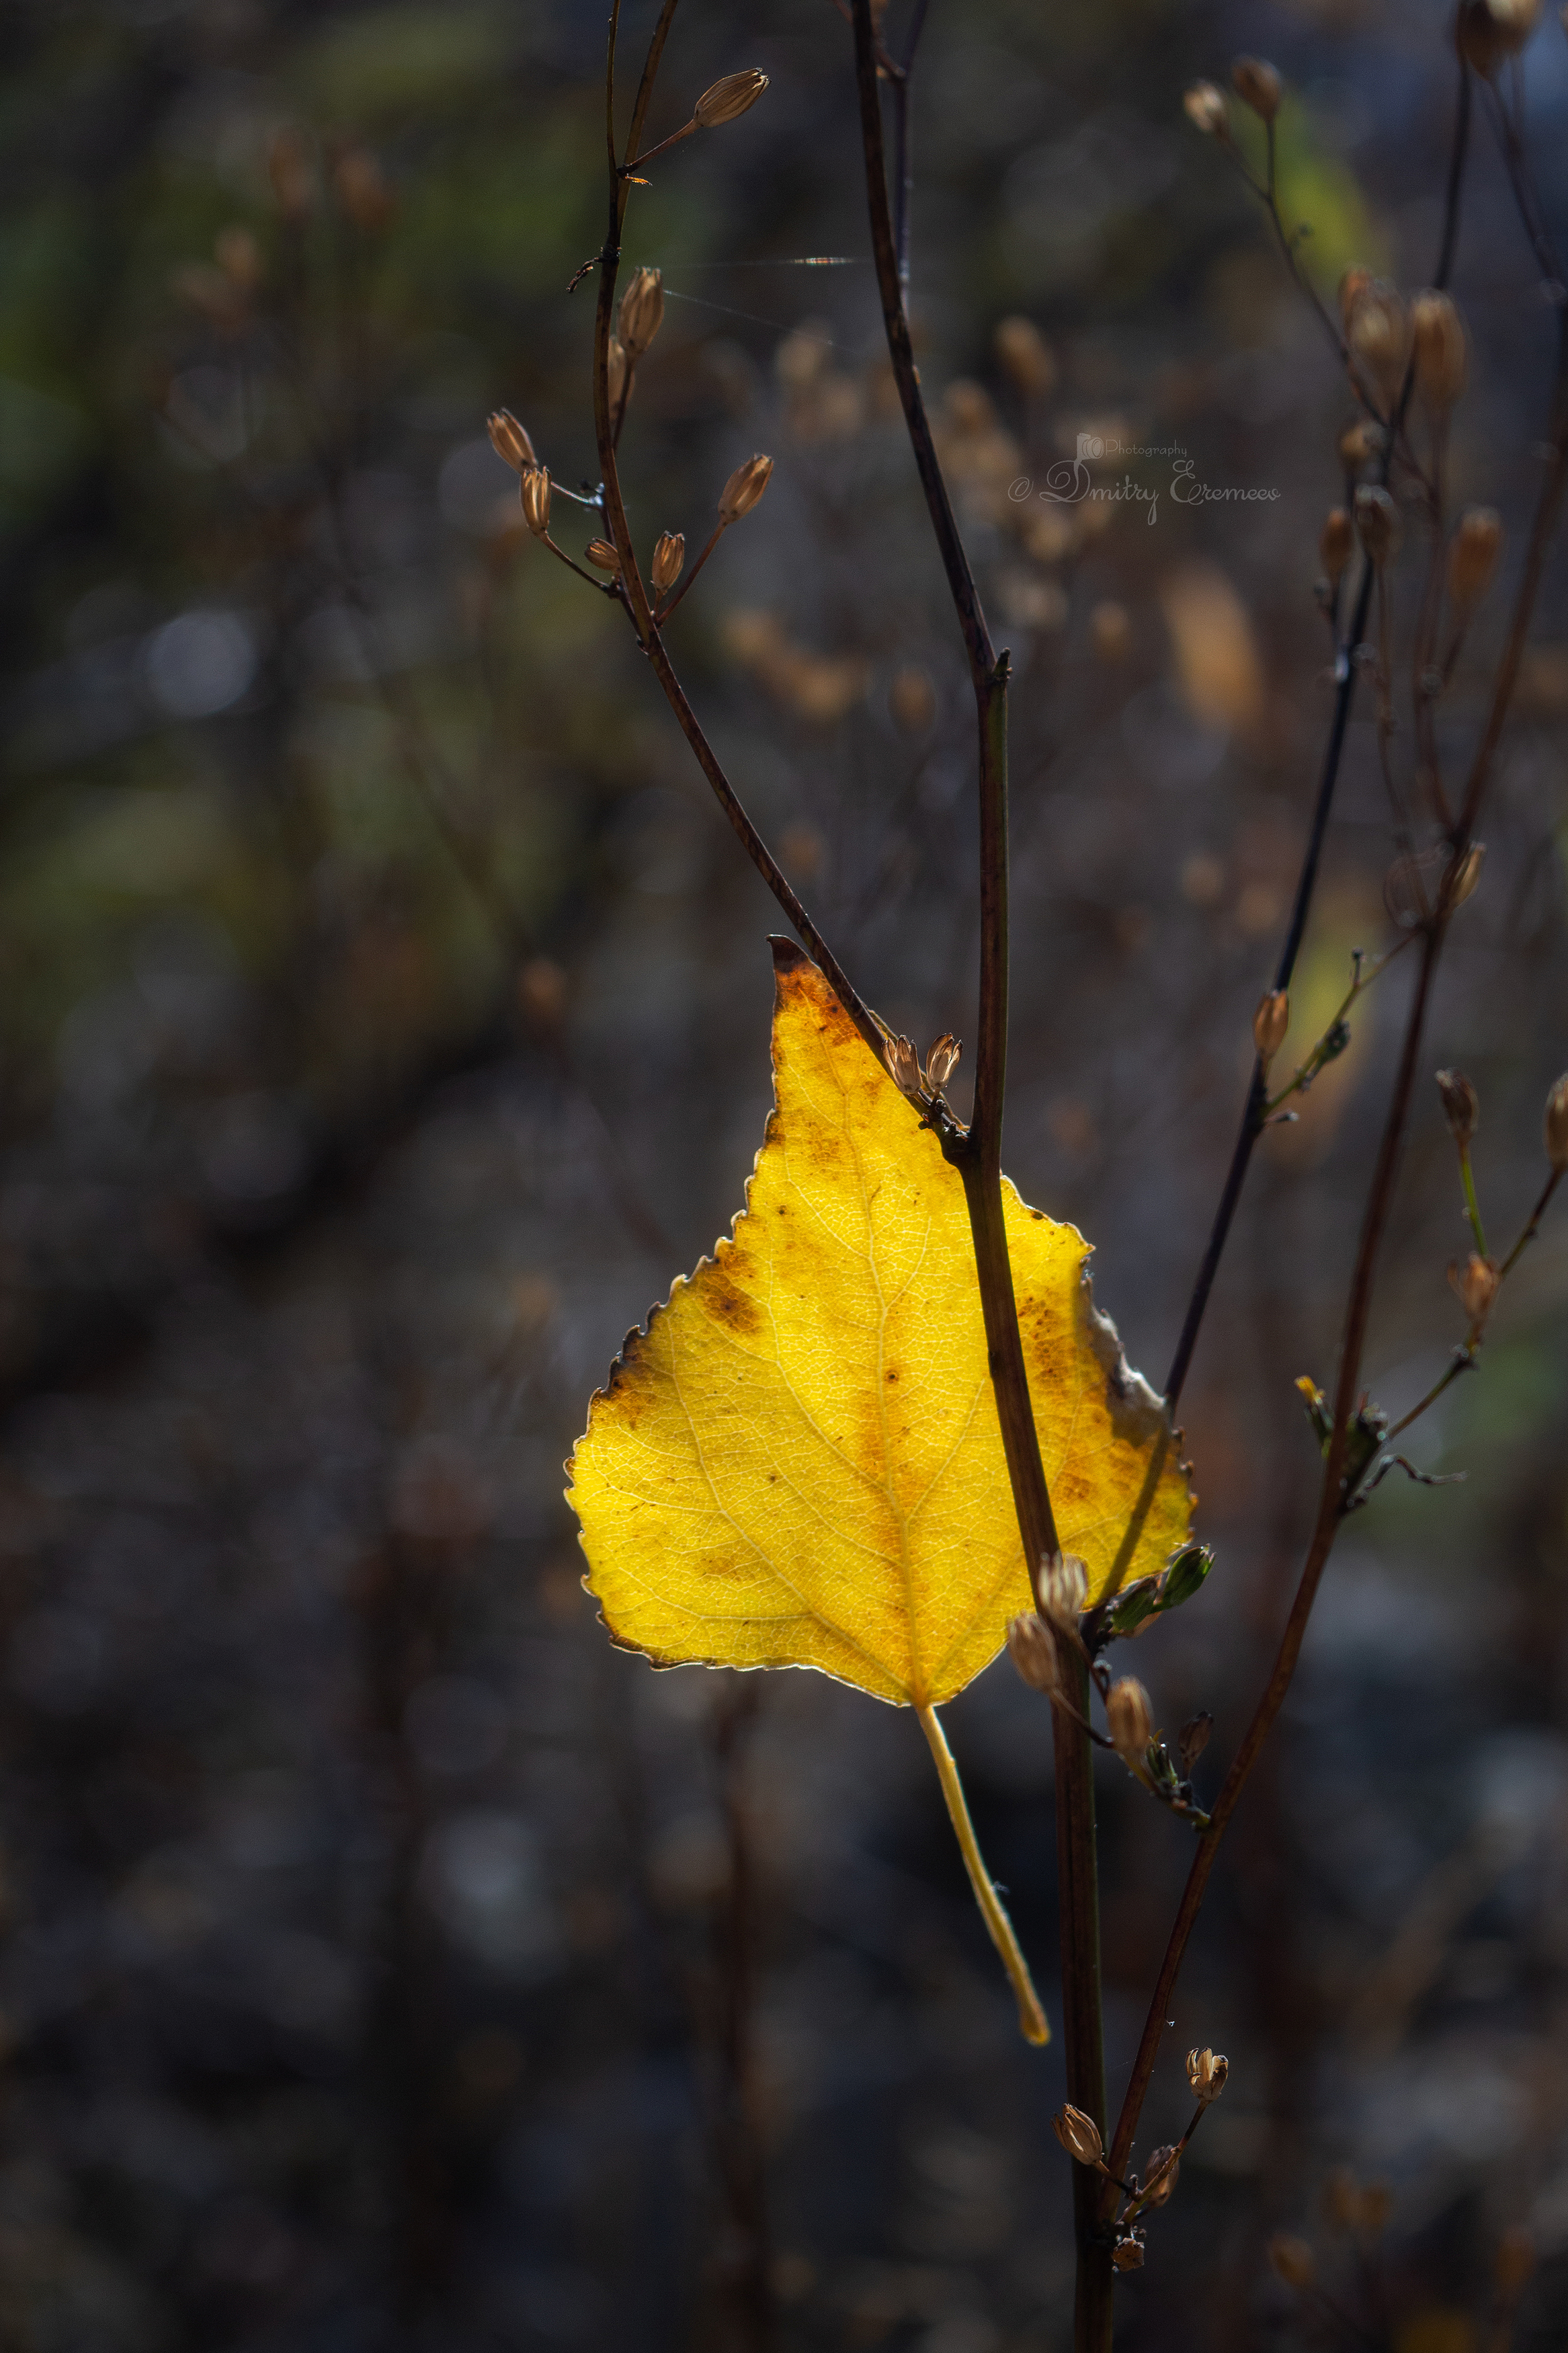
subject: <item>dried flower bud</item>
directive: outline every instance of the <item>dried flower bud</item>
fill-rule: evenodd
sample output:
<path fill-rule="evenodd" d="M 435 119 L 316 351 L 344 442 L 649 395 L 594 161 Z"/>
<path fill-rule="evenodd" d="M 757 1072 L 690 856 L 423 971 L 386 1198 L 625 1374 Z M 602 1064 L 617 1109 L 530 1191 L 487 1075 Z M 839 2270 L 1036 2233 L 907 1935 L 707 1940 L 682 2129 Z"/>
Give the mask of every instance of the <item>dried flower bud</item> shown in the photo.
<path fill-rule="evenodd" d="M 1375 278 L 1360 286 L 1349 304 L 1344 331 L 1351 353 L 1387 407 L 1396 399 L 1401 389 L 1410 350 L 1410 324 L 1404 302 L 1394 286 Z"/>
<path fill-rule="evenodd" d="M 659 538 L 655 547 L 650 574 L 652 585 L 657 594 L 663 596 L 675 585 L 683 567 L 685 544 L 684 534 L 665 533 Z"/>
<path fill-rule="evenodd" d="M 1266 1068 L 1277 1053 L 1287 1033 L 1289 1018 L 1289 992 L 1277 988 L 1265 993 L 1255 1013 L 1253 1029 L 1255 1047 L 1259 1059 Z"/>
<path fill-rule="evenodd" d="M 1325 520 L 1320 541 L 1320 558 L 1331 587 L 1337 586 L 1347 566 L 1354 546 L 1353 532 L 1349 514 L 1344 508 L 1337 506 L 1331 510 Z"/>
<path fill-rule="evenodd" d="M 523 516 L 531 533 L 539 539 L 546 538 L 549 531 L 552 500 L 551 480 L 547 468 L 531 464 L 523 470 L 521 480 L 521 496 Z"/>
<path fill-rule="evenodd" d="M 619 340 L 630 363 L 635 365 L 652 343 L 662 320 L 664 305 L 661 273 L 658 269 L 643 266 L 635 272 L 622 296 L 617 321 Z"/>
<path fill-rule="evenodd" d="M 1465 902 L 1477 888 L 1486 858 L 1486 844 L 1473 841 L 1466 849 L 1455 867 L 1448 883 L 1447 903 L 1451 911 Z"/>
<path fill-rule="evenodd" d="M 1141 2210 L 1154 2211 L 1167 2203 L 1176 2186 L 1180 2168 L 1180 2154 L 1173 2146 L 1164 2145 L 1155 2149 L 1151 2156 L 1139 2200 Z"/>
<path fill-rule="evenodd" d="M 1559 1176 L 1568 1172 L 1568 1073 L 1555 1081 L 1547 1096 L 1543 1122 L 1543 1136 L 1546 1154 L 1551 1167 Z"/>
<path fill-rule="evenodd" d="M 1041 1606 L 1046 1615 L 1059 1627 L 1073 1628 L 1083 1610 L 1087 1594 L 1087 1567 L 1080 1556 L 1060 1553 L 1047 1561 L 1039 1576 Z"/>
<path fill-rule="evenodd" d="M 1113 2268 L 1119 2272 L 1127 2272 L 1142 2268 L 1146 2259 L 1146 2250 L 1143 2241 L 1134 2233 L 1130 2233 L 1117 2240 L 1112 2253 Z"/>
<path fill-rule="evenodd" d="M 1494 1303 L 1500 1285 L 1500 1276 L 1493 1261 L 1471 1252 L 1462 1271 L 1454 1263 L 1449 1266 L 1448 1280 L 1472 1324 L 1483 1322 Z"/>
<path fill-rule="evenodd" d="M 1342 324 L 1347 329 L 1356 306 L 1374 282 L 1372 271 L 1363 265 L 1352 265 L 1342 275 L 1338 290 L 1338 298 Z"/>
<path fill-rule="evenodd" d="M 1009 1621 L 1006 1634 L 1007 1647 L 1020 1678 L 1031 1688 L 1048 1697 L 1054 1697 L 1060 1686 L 1060 1666 L 1056 1639 L 1050 1626 L 1035 1612 L 1020 1614 Z"/>
<path fill-rule="evenodd" d="M 1410 321 L 1414 347 L 1416 390 L 1431 409 L 1441 414 L 1450 410 L 1464 390 L 1467 369 L 1466 334 L 1456 305 L 1446 292 L 1429 290 L 1416 296 L 1411 307 Z"/>
<path fill-rule="evenodd" d="M 1311 2284 L 1315 2271 L 1315 2258 L 1310 2245 L 1300 2238 L 1282 2233 L 1272 2236 L 1268 2247 L 1268 2259 L 1273 2269 L 1283 2283 L 1298 2291 L 1304 2290 Z"/>
<path fill-rule="evenodd" d="M 219 232 L 215 241 L 215 257 L 218 266 L 236 289 L 244 295 L 253 293 L 259 285 L 264 274 L 263 258 L 258 241 L 250 230 L 242 225 L 233 225 Z"/>
<path fill-rule="evenodd" d="M 1200 80 L 1191 85 L 1184 94 L 1183 105 L 1189 120 L 1204 134 L 1226 141 L 1229 135 L 1226 102 L 1221 92 L 1213 83 Z"/>
<path fill-rule="evenodd" d="M 1016 314 L 1003 319 L 994 330 L 994 347 L 999 364 L 1020 392 L 1032 398 L 1046 396 L 1052 390 L 1057 379 L 1057 366 L 1051 352 L 1036 324 L 1026 316 Z"/>
<path fill-rule="evenodd" d="M 1468 618 L 1489 586 L 1498 567 L 1503 539 L 1501 521 L 1495 509 L 1469 508 L 1461 516 L 1449 548 L 1447 581 L 1448 597 L 1459 618 Z"/>
<path fill-rule="evenodd" d="M 884 1057 L 890 1074 L 901 1092 L 913 1100 L 920 1100 L 922 1091 L 922 1076 L 918 1057 L 911 1042 L 906 1036 L 885 1037 L 883 1043 Z"/>
<path fill-rule="evenodd" d="M 1479 1100 L 1473 1084 L 1464 1074 L 1453 1070 L 1441 1070 L 1435 1074 L 1443 1109 L 1456 1144 L 1462 1149 L 1467 1148 L 1475 1133 L 1479 1116 Z"/>
<path fill-rule="evenodd" d="M 590 542 L 585 551 L 587 561 L 597 568 L 610 574 L 618 574 L 621 568 L 621 558 L 613 544 L 604 540 L 597 538 Z"/>
<path fill-rule="evenodd" d="M 1194 2096 L 1205 2107 L 1218 2097 L 1224 2089 L 1228 2076 L 1228 2059 L 1205 2047 L 1190 2051 L 1186 2062 L 1187 2079 Z"/>
<path fill-rule="evenodd" d="M 1141 1764 L 1153 1736 L 1154 1728 L 1151 1703 L 1144 1686 L 1134 1677 L 1121 1677 L 1112 1683 L 1106 1699 L 1107 1726 L 1113 1746 L 1125 1762 Z"/>
<path fill-rule="evenodd" d="M 1542 14 L 1542 0 L 1461 0 L 1456 34 L 1461 55 L 1476 71 L 1489 78 L 1503 62 L 1520 52 L 1534 30 Z"/>
<path fill-rule="evenodd" d="M 376 157 L 367 149 L 354 145 L 340 155 L 332 170 L 332 184 L 341 207 L 356 227 L 367 235 L 378 234 L 387 227 L 396 209 L 396 200 Z"/>
<path fill-rule="evenodd" d="M 629 394 L 631 369 L 627 353 L 618 336 L 612 334 L 608 343 L 606 370 L 607 394 L 612 413 L 623 407 Z"/>
<path fill-rule="evenodd" d="M 1536 2268 L 1537 2255 L 1534 2242 L 1528 2230 L 1516 2224 L 1506 2229 L 1500 2237 L 1494 2260 L 1494 2282 L 1504 2299 L 1516 2298 Z"/>
<path fill-rule="evenodd" d="M 928 1089 L 934 1093 L 940 1092 L 945 1086 L 958 1064 L 962 1050 L 962 1041 L 950 1033 L 945 1033 L 931 1045 L 927 1060 L 926 1071 Z"/>
<path fill-rule="evenodd" d="M 1240 100 L 1266 123 L 1271 123 L 1277 116 L 1280 103 L 1281 85 L 1278 71 L 1265 61 L 1247 56 L 1237 58 L 1232 69 L 1232 85 Z"/>
<path fill-rule="evenodd" d="M 755 104 L 769 86 L 769 76 L 756 69 L 746 69 L 722 78 L 701 95 L 693 111 L 693 119 L 700 128 L 716 128 L 737 119 Z"/>
<path fill-rule="evenodd" d="M 722 523 L 729 524 L 745 516 L 758 504 L 767 487 L 773 467 L 772 457 L 759 454 L 753 456 L 734 470 L 723 487 L 718 505 L 718 513 Z"/>
<path fill-rule="evenodd" d="M 1389 492 L 1379 485 L 1362 485 L 1357 489 L 1354 501 L 1356 524 L 1364 552 L 1375 568 L 1382 568 L 1398 550 L 1402 535 L 1402 525 L 1397 508 Z"/>
<path fill-rule="evenodd" d="M 497 454 L 520 475 L 538 466 L 538 460 L 529 435 L 520 422 L 506 408 L 491 413 L 487 421 L 489 438 Z"/>
<path fill-rule="evenodd" d="M 1184 1725 L 1178 1736 L 1178 1755 L 1184 1776 L 1188 1777 L 1208 1745 L 1214 1729 L 1214 1718 L 1208 1711 L 1202 1711 Z"/>
<path fill-rule="evenodd" d="M 1337 451 L 1342 464 L 1349 470 L 1353 470 L 1370 462 L 1381 450 L 1384 438 L 1382 428 L 1370 419 L 1359 419 L 1347 427 L 1339 437 Z"/>
<path fill-rule="evenodd" d="M 1103 2146 L 1100 2134 L 1092 2118 L 1084 2112 L 1070 2104 L 1064 2104 L 1053 2119 L 1053 2127 L 1059 2142 L 1076 2162 L 1088 2166 L 1098 2166 L 1103 2159 Z"/>
<path fill-rule="evenodd" d="M 275 132 L 268 151 L 268 174 L 279 209 L 286 220 L 296 226 L 304 221 L 313 207 L 315 192 L 314 179 L 305 142 L 298 131 L 286 126 Z"/>

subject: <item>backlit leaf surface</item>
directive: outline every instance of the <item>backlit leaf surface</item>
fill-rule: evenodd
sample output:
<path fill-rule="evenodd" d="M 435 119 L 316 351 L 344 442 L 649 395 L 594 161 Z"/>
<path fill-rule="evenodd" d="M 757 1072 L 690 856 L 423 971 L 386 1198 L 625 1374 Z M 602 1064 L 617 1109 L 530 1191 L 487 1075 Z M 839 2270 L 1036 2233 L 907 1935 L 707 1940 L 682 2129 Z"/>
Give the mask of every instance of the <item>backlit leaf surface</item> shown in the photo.
<path fill-rule="evenodd" d="M 1008 1618 L 1032 1604 L 990 1382 L 963 1186 L 936 1141 L 868 1050 L 822 976 L 796 949 L 779 944 L 773 1045 L 775 1105 L 733 1233 L 626 1340 L 570 1465 L 592 1589 L 616 1641 L 659 1662 L 817 1667 L 889 1702 L 931 1707 L 959 1692 L 1001 1648 Z M 1192 1498 L 1163 1407 L 1124 1360 L 1112 1325 L 1093 1309 L 1082 1236 L 1028 1208 L 1006 1187 L 1007 1233 L 1030 1384 L 1061 1544 L 1087 1562 L 1091 1600 L 1161 1567 L 1188 1531 Z"/>

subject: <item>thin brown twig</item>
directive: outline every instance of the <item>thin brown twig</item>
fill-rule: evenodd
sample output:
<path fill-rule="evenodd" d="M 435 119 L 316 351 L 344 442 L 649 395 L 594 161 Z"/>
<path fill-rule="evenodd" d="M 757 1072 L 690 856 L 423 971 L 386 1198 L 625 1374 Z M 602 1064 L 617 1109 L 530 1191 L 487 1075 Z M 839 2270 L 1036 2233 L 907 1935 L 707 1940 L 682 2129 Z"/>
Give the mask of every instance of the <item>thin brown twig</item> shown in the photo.
<path fill-rule="evenodd" d="M 1552 392 L 1553 442 L 1548 477 L 1539 495 L 1524 571 L 1515 596 L 1510 629 L 1436 909 L 1426 927 L 1422 958 L 1391 1103 L 1369 1192 L 1346 1315 L 1333 1416 L 1312 1538 L 1268 1685 L 1212 1810 L 1210 1829 L 1200 1841 L 1166 1949 L 1111 2146 L 1112 2165 L 1122 2170 L 1153 2068 L 1174 1985 L 1226 1828 L 1289 1687 L 1319 1585 L 1346 1507 L 1343 1479 L 1379 1253 L 1389 1217 L 1430 995 L 1452 911 L 1452 894 L 1470 843 L 1532 617 L 1545 554 L 1568 474 L 1568 325 L 1565 322 Z"/>

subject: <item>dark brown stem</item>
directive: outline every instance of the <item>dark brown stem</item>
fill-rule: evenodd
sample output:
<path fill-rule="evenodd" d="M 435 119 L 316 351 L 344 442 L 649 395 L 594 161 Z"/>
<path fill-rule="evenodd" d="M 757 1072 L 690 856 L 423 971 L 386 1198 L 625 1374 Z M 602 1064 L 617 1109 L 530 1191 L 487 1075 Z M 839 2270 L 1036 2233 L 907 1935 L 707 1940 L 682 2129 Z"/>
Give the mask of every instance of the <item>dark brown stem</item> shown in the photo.
<path fill-rule="evenodd" d="M 977 714 L 981 899 L 979 1031 L 973 1122 L 967 1135 L 946 1145 L 963 1176 L 971 1223 L 992 1379 L 1026 1561 L 1037 1594 L 1041 1569 L 1059 1550 L 1029 1391 L 1006 1243 L 1001 1159 L 1008 1010 L 1007 655 L 996 655 L 936 453 L 915 365 L 907 312 L 907 287 L 889 195 L 876 44 L 869 0 L 853 0 L 857 73 L 872 247 L 888 346 L 917 467 L 966 650 Z M 1066 2070 L 1068 2099 L 1104 2126 L 1105 2116 L 1099 1926 L 1091 1744 L 1087 1731 L 1088 1681 L 1081 1660 L 1073 1662 L 1073 1706 L 1053 1710 Z M 1079 2353 L 1110 2353 L 1112 2322 L 1110 2242 L 1097 2228 L 1094 2178 L 1075 2168 L 1076 2293 L 1075 2341 Z"/>

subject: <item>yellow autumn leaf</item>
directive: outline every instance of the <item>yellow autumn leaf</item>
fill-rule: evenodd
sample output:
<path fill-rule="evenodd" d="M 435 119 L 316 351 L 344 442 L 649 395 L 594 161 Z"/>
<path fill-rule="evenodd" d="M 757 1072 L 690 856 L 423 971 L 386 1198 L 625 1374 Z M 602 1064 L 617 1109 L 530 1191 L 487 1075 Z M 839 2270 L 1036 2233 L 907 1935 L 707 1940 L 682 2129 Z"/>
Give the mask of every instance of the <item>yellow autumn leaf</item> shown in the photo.
<path fill-rule="evenodd" d="M 936 1705 L 963 1689 L 1001 1648 L 1009 1618 L 1032 1605 L 989 1372 L 967 1206 L 961 1178 L 863 1041 L 820 973 L 791 943 L 775 941 L 774 1110 L 733 1232 L 626 1341 L 570 1465 L 590 1578 L 614 1641 L 666 1665 L 815 1666 L 919 1715 L 979 1906 L 1013 1984 L 1025 2038 L 1042 2044 L 1050 2031 L 1006 1912 L 984 1862 Z M 1162 1566 L 1187 1532 L 1192 1501 L 1163 1405 L 1127 1366 L 1111 1324 L 1092 1308 L 1082 1236 L 1029 1208 L 1005 1185 L 1005 1218 L 1028 1377 L 1061 1546 L 1084 1559 L 1091 1601 Z"/>
<path fill-rule="evenodd" d="M 572 1460 L 573 1490 L 594 1592 L 614 1641 L 660 1663 L 816 1667 L 885 1700 L 929 1711 L 963 1690 L 1001 1649 L 1009 1618 L 1032 1605 L 991 1383 L 962 1179 L 866 1047 L 820 973 L 797 950 L 780 943 L 773 1049 L 776 1105 L 733 1233 L 627 1339 Z M 1162 1403 L 1125 1362 L 1113 1326 L 1093 1308 L 1082 1236 L 1026 1206 L 1005 1186 L 1006 1230 L 1032 1398 L 1062 1548 L 1085 1559 L 1091 1602 L 1162 1567 L 1188 1531 L 1192 1497 Z"/>

